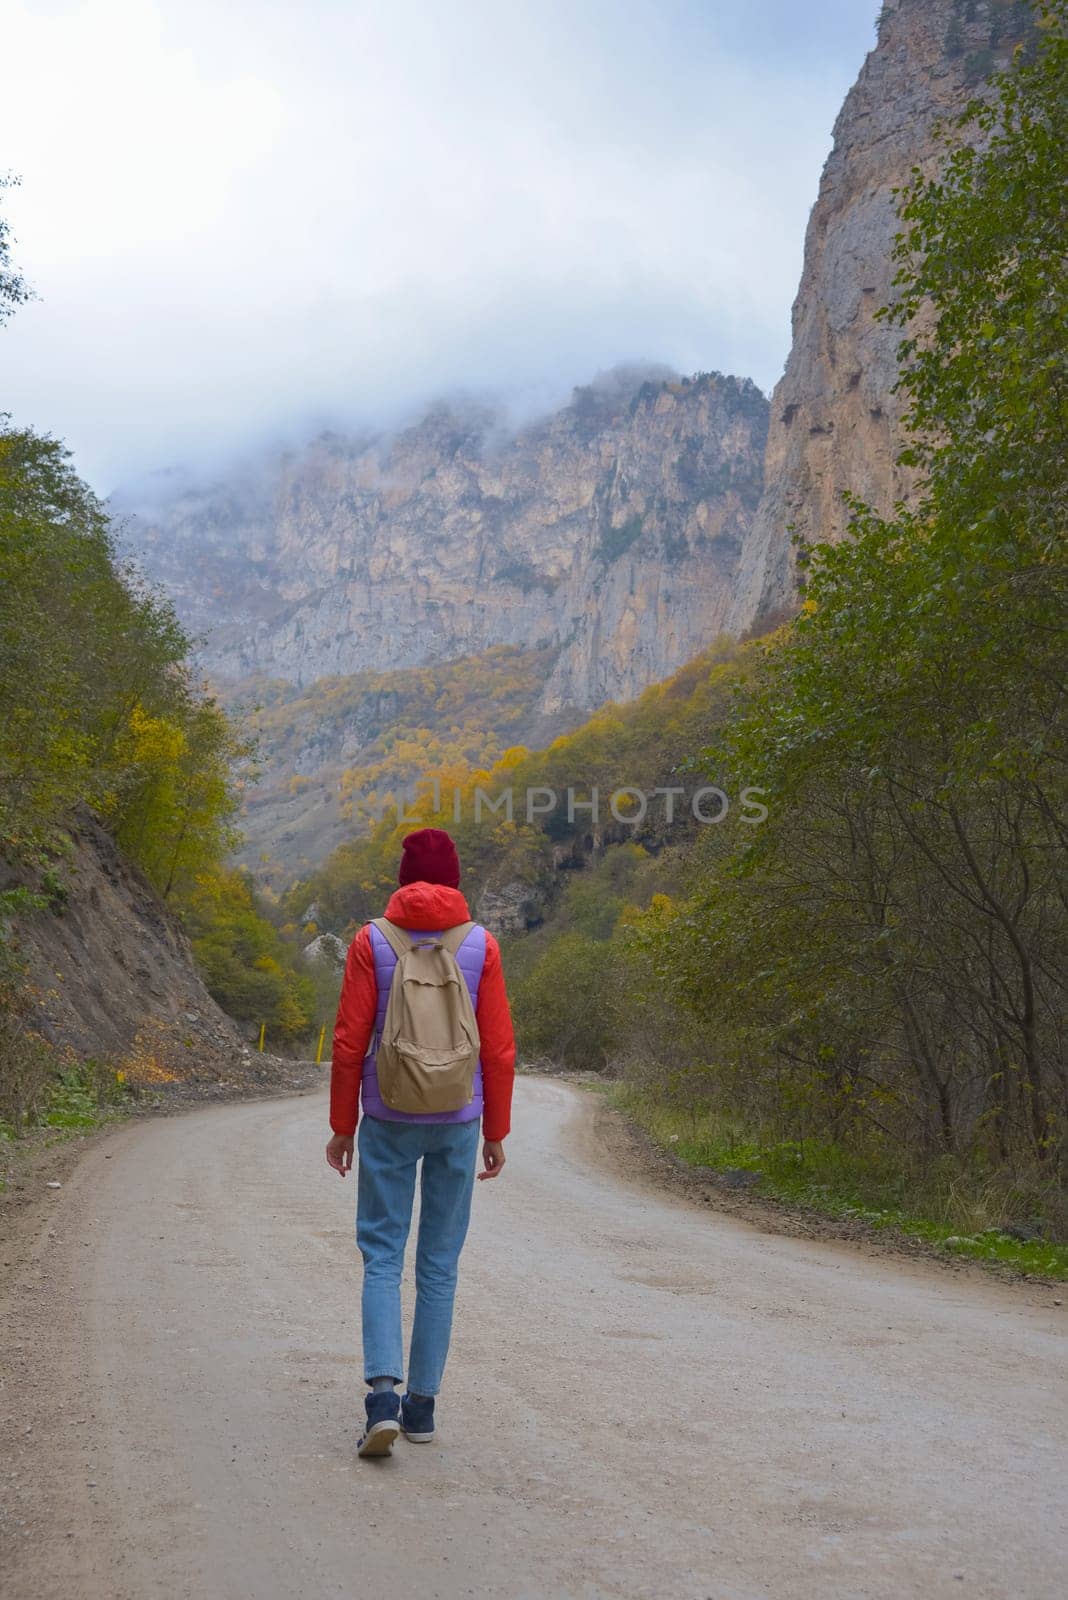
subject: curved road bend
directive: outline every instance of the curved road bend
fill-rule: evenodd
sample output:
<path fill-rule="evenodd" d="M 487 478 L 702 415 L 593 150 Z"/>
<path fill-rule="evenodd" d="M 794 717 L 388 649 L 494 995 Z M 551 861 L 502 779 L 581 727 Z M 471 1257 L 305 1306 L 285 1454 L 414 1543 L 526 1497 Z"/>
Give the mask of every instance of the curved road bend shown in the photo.
<path fill-rule="evenodd" d="M 126 1125 L 91 1147 L 55 1193 L 5 1300 L 3 1591 L 12 1600 L 315 1600 L 330 1596 L 518 1600 L 908 1600 L 1052 1600 L 1063 1593 L 1065 1448 L 1064 1314 L 1042 1286 L 1012 1287 L 836 1246 L 776 1237 L 613 1176 L 592 1150 L 592 1101 L 556 1081 L 520 1081 L 509 1164 L 500 1182 L 478 1185 L 437 1444 L 420 1448 L 401 1440 L 388 1462 L 357 1462 L 357 1260 L 352 1239 L 353 1186 L 325 1169 L 323 1095 L 235 1105 Z"/>

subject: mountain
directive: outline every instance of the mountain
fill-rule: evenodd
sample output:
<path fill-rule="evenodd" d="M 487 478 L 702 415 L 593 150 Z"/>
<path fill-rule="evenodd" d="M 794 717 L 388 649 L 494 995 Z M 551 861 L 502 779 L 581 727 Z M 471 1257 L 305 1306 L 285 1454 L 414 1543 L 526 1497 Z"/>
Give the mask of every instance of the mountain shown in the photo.
<path fill-rule="evenodd" d="M 891 298 L 897 188 L 938 158 L 937 124 L 958 112 L 1031 27 L 1029 7 L 1012 0 L 897 0 L 882 7 L 877 40 L 842 108 L 808 228 L 789 359 L 770 406 L 751 381 L 709 373 L 686 379 L 661 370 L 622 368 L 575 392 L 569 406 L 515 430 L 495 405 L 452 401 L 393 434 L 329 434 L 196 485 L 175 475 L 115 499 L 148 576 L 165 583 L 186 623 L 205 639 L 201 660 L 228 700 L 260 700 L 264 781 L 246 808 L 247 862 L 304 869 L 350 831 L 370 794 L 444 760 L 492 761 L 506 747 L 565 730 L 608 701 L 628 701 L 677 670 L 723 632 L 742 635 L 797 603 L 790 527 L 812 538 L 841 539 L 848 524 L 843 489 L 886 511 L 915 490 L 911 474 L 896 463 L 903 442 L 896 352 L 900 334 L 874 315 Z M 472 716 L 453 717 L 448 700 L 474 675 L 493 690 Z M 417 675 L 430 666 L 447 696 Z"/>
<path fill-rule="evenodd" d="M 793 309 L 793 340 L 788 362 L 772 399 L 763 495 L 740 554 L 727 623 L 735 633 L 794 602 L 796 581 L 789 527 L 812 539 L 841 539 L 848 523 L 840 492 L 847 489 L 885 514 L 914 490 L 913 476 L 895 462 L 902 445 L 902 399 L 894 392 L 900 331 L 874 319 L 876 311 L 893 297 L 891 247 L 898 228 L 895 193 L 916 166 L 931 171 L 940 148 L 935 127 L 960 111 L 1032 27 L 1030 6 L 1013 0 L 889 0 L 879 15 L 878 38 L 836 120 L 833 143 L 807 229 L 802 279 Z"/>
<path fill-rule="evenodd" d="M 235 706 L 255 738 L 261 775 L 246 791 L 242 815 L 244 842 L 236 859 L 253 870 L 260 883 L 280 891 L 299 873 L 306 873 L 388 804 L 389 797 L 406 797 L 429 771 L 491 768 L 513 746 L 541 746 L 575 724 L 576 716 L 548 715 L 538 709 L 559 650 L 495 646 L 477 656 L 431 666 L 319 679 L 303 690 L 279 680 L 252 680 Z"/>
<path fill-rule="evenodd" d="M 129 538 L 151 578 L 165 583 L 186 623 L 207 637 L 201 659 L 214 681 L 225 686 L 261 674 L 305 688 L 317 679 L 441 663 L 501 645 L 554 649 L 556 658 L 542 692 L 540 711 L 589 710 L 611 699 L 628 699 L 680 666 L 717 634 L 732 603 L 736 563 L 761 493 L 768 404 L 752 381 L 710 373 L 691 378 L 625 368 L 580 389 L 564 409 L 513 432 L 493 405 L 458 402 L 437 406 L 411 427 L 389 435 L 325 433 L 306 446 L 208 484 L 116 496 L 112 508 L 129 519 Z"/>

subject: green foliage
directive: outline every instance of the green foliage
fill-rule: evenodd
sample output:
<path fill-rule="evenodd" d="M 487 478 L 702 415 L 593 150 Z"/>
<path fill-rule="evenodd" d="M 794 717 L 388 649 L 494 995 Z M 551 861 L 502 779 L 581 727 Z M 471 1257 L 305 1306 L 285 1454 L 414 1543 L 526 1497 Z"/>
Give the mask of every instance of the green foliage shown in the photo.
<path fill-rule="evenodd" d="M 668 821 L 667 802 L 660 799 L 638 823 L 620 822 L 609 813 L 608 798 L 623 782 L 651 793 L 659 786 L 684 784 L 680 771 L 728 713 L 736 684 L 757 662 L 757 648 L 720 641 L 668 681 L 652 687 L 630 705 L 605 707 L 573 734 L 560 736 L 540 753 L 514 747 L 486 768 L 459 761 L 439 769 L 415 767 L 411 775 L 439 779 L 438 798 L 429 782 L 401 821 L 391 808 L 375 826 L 339 847 L 311 877 L 290 888 L 282 898 L 283 915 L 295 922 L 312 901 L 322 907 L 324 927 L 343 934 L 377 914 L 394 887 L 403 835 L 417 825 L 442 825 L 456 838 L 464 868 L 464 890 L 475 906 L 485 890 L 518 884 L 530 889 L 530 923 L 542 921 L 544 901 L 555 897 L 554 849 L 575 849 L 579 860 L 592 851 L 590 815 L 576 806 L 573 821 L 567 821 L 565 792 L 572 787 L 577 802 L 599 789 L 602 816 L 595 829 L 600 846 L 612 842 L 661 851 L 696 829 L 682 800 L 675 799 L 676 820 Z M 562 800 L 558 812 L 526 821 L 524 796 L 541 786 L 555 790 Z M 508 786 L 516 796 L 512 816 L 476 808 L 476 790 L 497 801 Z"/>
<path fill-rule="evenodd" d="M 184 913 L 197 963 L 211 995 L 230 1016 L 252 1025 L 266 1024 L 271 1043 L 289 1045 L 307 1035 L 314 1020 L 318 1019 L 316 985 L 299 964 L 299 954 L 285 940 L 259 907 L 250 879 L 240 872 L 218 868 L 212 872 L 200 874 L 188 893 Z"/>
<path fill-rule="evenodd" d="M 513 982 L 511 997 L 515 1025 L 525 1053 L 573 1069 L 598 1071 L 604 1067 L 610 1046 L 612 1022 L 609 995 L 615 956 L 610 942 L 590 938 L 580 932 L 565 932 L 554 938 L 521 981 Z"/>
<path fill-rule="evenodd" d="M 518 791 L 546 786 L 562 796 L 572 787 L 577 803 L 598 789 L 601 816 L 595 830 L 601 843 L 629 841 L 655 850 L 676 842 L 693 826 L 684 797 L 672 801 L 673 818 L 668 820 L 668 802 L 660 797 L 638 822 L 621 822 L 612 816 L 608 802 L 614 791 L 625 784 L 651 795 L 658 787 L 698 785 L 692 769 L 693 752 L 705 744 L 730 712 L 738 683 L 747 677 L 759 659 L 759 648 L 720 640 L 665 682 L 652 686 L 628 706 L 605 705 L 575 732 L 555 739 L 546 750 L 525 754 L 511 766 L 507 776 Z M 582 842 L 591 832 L 590 812 L 575 807 L 574 818 L 568 822 L 564 803 L 556 814 L 540 824 L 558 844 Z"/>
<path fill-rule="evenodd" d="M 41 1121 L 44 1126 L 69 1129 L 87 1129 L 98 1125 L 109 1113 L 121 1108 L 127 1101 L 128 1093 L 123 1080 L 108 1064 L 92 1059 L 63 1070 L 52 1085 Z"/>
<path fill-rule="evenodd" d="M 306 964 L 305 979 L 309 986 L 311 1022 L 315 1028 L 325 1023 L 330 1031 L 336 1016 L 341 988 L 342 970 L 331 956 L 325 955 Z"/>
<path fill-rule="evenodd" d="M 973 530 L 991 556 L 1016 527 L 1026 529 L 1037 557 L 1054 555 L 1063 527 L 1064 441 L 1068 410 L 1068 356 L 1064 338 L 1068 293 L 1064 263 L 1065 193 L 1068 135 L 1068 45 L 1064 0 L 1039 7 L 1042 44 L 1036 57 L 995 78 L 995 95 L 971 102 L 951 130 L 955 142 L 937 176 L 927 179 L 918 172 L 899 198 L 903 228 L 895 244 L 897 300 L 880 315 L 908 332 L 900 347 L 911 442 L 902 459 L 926 469 L 940 518 L 962 533 Z M 1010 544 L 1004 559 L 1015 560 L 1018 553 Z"/>
<path fill-rule="evenodd" d="M 0 1129 L 10 1136 L 19 1137 L 47 1091 L 53 1070 L 52 1055 L 45 1042 L 32 1030 L 30 998 L 25 986 L 25 968 L 12 932 L 16 917 L 45 908 L 46 898 L 22 885 L 0 890 Z"/>
<path fill-rule="evenodd" d="M 5 929 L 8 919 L 37 910 L 45 909 L 49 903 L 46 896 L 30 890 L 23 885 L 0 891 L 0 929 Z M 0 953 L 6 947 L 0 941 Z"/>
<path fill-rule="evenodd" d="M 121 791 L 103 809 L 114 813 L 116 840 L 141 866 L 165 900 L 174 894 L 182 905 L 200 873 L 222 860 L 238 839 L 230 823 L 238 804 L 233 783 L 235 765 L 249 756 L 249 743 L 239 738 L 217 704 L 209 697 L 191 701 L 181 719 L 154 718 L 135 705 L 115 750 L 125 775 Z"/>
<path fill-rule="evenodd" d="M 656 1090 L 625 1082 L 610 1089 L 610 1100 L 684 1162 L 699 1169 L 752 1173 L 755 1193 L 847 1220 L 860 1220 L 877 1229 L 894 1229 L 958 1256 L 1008 1266 L 1016 1271 L 1058 1281 L 1068 1280 L 1068 1247 L 1039 1237 L 1044 1230 L 1042 1213 L 1049 1208 L 1055 1214 L 1061 1198 L 1054 1192 L 1015 1184 L 1009 1177 L 957 1162 L 917 1169 L 826 1140 L 779 1139 L 770 1128 L 754 1138 L 752 1127 L 710 1109 L 706 1103 L 683 1108 Z"/>
<path fill-rule="evenodd" d="M 42 908 L 62 915 L 68 892 L 61 859 L 62 825 L 77 804 L 92 806 L 164 898 L 194 921 L 217 999 L 237 1004 L 236 1016 L 269 1023 L 276 1036 L 288 1041 L 309 1027 L 315 991 L 273 929 L 248 903 L 245 923 L 230 918 L 227 895 L 210 893 L 213 872 L 234 843 L 235 767 L 251 753 L 214 701 L 199 689 L 186 666 L 188 642 L 168 604 L 146 590 L 117 560 L 112 532 L 101 504 L 71 470 L 67 453 L 52 439 L 10 429 L 0 432 L 0 852 L 17 872 L 34 873 L 39 892 L 12 890 L 0 897 L 0 915 L 12 918 Z M 0 975 L 1 1114 L 16 1126 L 37 1113 L 54 1077 L 55 1058 L 28 1025 L 29 998 L 22 989 L 11 930 L 5 937 L 6 978 Z M 219 911 L 218 926 L 209 928 L 211 910 Z"/>
<path fill-rule="evenodd" d="M 611 938 L 628 907 L 649 897 L 644 886 L 651 880 L 660 881 L 663 872 L 641 846 L 633 843 L 621 843 L 586 869 L 569 873 L 556 909 L 554 921 L 557 928 L 578 933 L 591 940 L 606 940 Z"/>
<path fill-rule="evenodd" d="M 66 451 L 55 441 L 29 431 L 0 430 L 0 848 L 8 852 L 30 849 L 51 836 L 75 803 L 83 801 L 109 814 L 121 828 L 131 799 L 150 777 L 157 752 L 131 750 L 132 726 L 140 717 L 172 729 L 178 740 L 203 716 L 203 707 L 183 667 L 188 643 L 167 603 L 144 591 L 118 565 L 108 520 L 96 496 L 73 474 Z"/>
<path fill-rule="evenodd" d="M 600 1070 L 619 1054 L 618 1024 L 627 1018 L 626 990 L 629 974 L 619 943 L 612 938 L 624 921 L 648 901 L 655 885 L 671 871 L 636 844 L 622 843 L 583 870 L 571 871 L 547 924 L 533 933 L 504 942 L 504 952 L 518 1042 L 524 1058 L 539 1058 L 572 1070 Z"/>
<path fill-rule="evenodd" d="M 1065 459 L 1065 324 L 1068 307 L 1063 261 L 1068 53 L 1061 6 L 1047 11 L 1044 49 L 996 81 L 994 101 L 970 107 L 957 131 L 977 128 L 990 143 L 981 150 L 954 148 L 936 178 L 917 176 L 902 197 L 896 303 L 886 315 L 910 329 L 901 349 L 912 439 L 905 457 L 924 474 L 919 505 L 885 520 L 854 501 L 851 543 L 805 550 L 805 613 L 767 655 L 760 675 L 708 759 L 772 795 L 771 821 L 743 842 L 704 837 L 691 896 L 645 938 L 651 973 L 702 1026 L 714 1054 L 716 1091 L 747 1110 L 778 1105 L 802 1133 L 829 1129 L 837 1140 L 879 1140 L 884 1154 L 910 1147 L 930 1160 L 972 1151 L 995 1163 L 1057 1169 L 1068 1108 L 1062 1035 L 1068 923 L 1059 874 L 1065 843 Z"/>
<path fill-rule="evenodd" d="M 106 1063 L 92 1059 L 62 1067 L 53 1051 L 37 1036 L 28 1034 L 24 1043 L 32 1050 L 32 1066 L 24 1059 L 21 1080 L 12 1069 L 12 1063 L 5 1058 L 5 1070 L 0 1076 L 0 1141 L 10 1141 L 21 1137 L 32 1127 L 78 1132 L 90 1130 L 123 1111 L 131 1095 L 122 1075 Z"/>

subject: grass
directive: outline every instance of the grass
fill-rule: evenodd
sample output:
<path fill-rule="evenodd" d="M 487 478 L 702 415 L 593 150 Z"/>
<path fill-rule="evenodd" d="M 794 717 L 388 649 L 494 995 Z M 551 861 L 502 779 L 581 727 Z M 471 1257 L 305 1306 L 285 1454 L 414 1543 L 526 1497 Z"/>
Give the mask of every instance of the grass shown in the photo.
<path fill-rule="evenodd" d="M 1058 1281 L 1068 1280 L 1068 1245 L 1043 1239 L 1020 1241 L 1003 1230 L 1020 1222 L 1044 1221 L 1043 1191 L 1013 1183 L 1002 1175 L 968 1169 L 959 1163 L 937 1163 L 922 1173 L 911 1173 L 828 1142 L 752 1137 L 709 1108 L 689 1109 L 666 1105 L 635 1085 L 611 1085 L 606 1091 L 609 1100 L 665 1147 L 693 1168 L 734 1169 L 761 1174 L 751 1191 L 835 1217 L 859 1219 L 878 1229 L 893 1228 L 956 1256 L 1002 1264 L 1022 1274 Z"/>
<path fill-rule="evenodd" d="M 32 1118 L 31 1127 L 77 1132 L 93 1129 L 121 1114 L 128 1100 L 128 1092 L 122 1075 L 96 1061 L 86 1061 L 61 1073 L 50 1087 L 40 1108 Z M 18 1137 L 13 1124 L 0 1118 L 0 1142 L 16 1143 Z"/>

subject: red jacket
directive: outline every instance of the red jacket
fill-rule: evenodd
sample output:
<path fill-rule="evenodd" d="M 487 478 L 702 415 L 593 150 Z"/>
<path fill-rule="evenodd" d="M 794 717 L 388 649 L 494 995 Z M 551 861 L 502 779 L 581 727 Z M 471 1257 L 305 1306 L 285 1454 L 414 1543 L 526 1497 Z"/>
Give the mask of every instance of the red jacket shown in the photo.
<path fill-rule="evenodd" d="M 330 1124 L 334 1134 L 352 1136 L 357 1126 L 362 1065 L 371 1039 L 377 1007 L 377 989 L 369 927 L 363 926 L 348 951 L 333 1039 L 330 1110 Z M 485 960 L 479 987 L 476 1017 L 480 1035 L 484 1101 L 483 1134 L 487 1140 L 503 1140 L 509 1132 L 515 1057 L 515 1043 L 497 939 L 487 931 Z M 391 896 L 384 915 L 403 927 L 435 932 L 468 920 L 470 915 L 464 896 L 455 888 L 416 881 L 398 890 Z"/>

